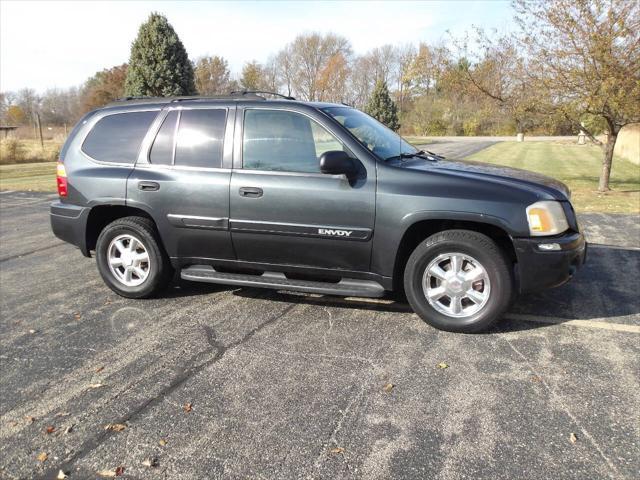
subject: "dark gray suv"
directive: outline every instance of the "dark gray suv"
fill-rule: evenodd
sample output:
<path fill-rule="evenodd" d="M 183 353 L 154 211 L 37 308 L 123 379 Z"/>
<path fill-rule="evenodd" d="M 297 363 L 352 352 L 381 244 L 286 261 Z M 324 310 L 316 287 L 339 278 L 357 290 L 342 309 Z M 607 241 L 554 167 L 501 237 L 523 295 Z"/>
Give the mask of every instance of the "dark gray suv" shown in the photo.
<path fill-rule="evenodd" d="M 99 271 L 108 286 L 123 297 L 140 298 L 158 294 L 178 272 L 182 279 L 232 285 L 262 287 L 344 296 L 381 297 L 386 291 L 403 290 L 413 309 L 429 324 L 448 331 L 475 332 L 488 328 L 507 309 L 514 294 L 561 285 L 585 262 L 586 242 L 580 233 L 566 187 L 558 181 L 529 172 L 474 163 L 454 162 L 415 148 L 368 115 L 345 105 L 305 102 L 288 99 L 269 100 L 253 92 L 218 98 L 125 99 L 86 115 L 73 130 L 61 152 L 57 178 L 60 200 L 51 205 L 51 225 L 56 236 L 79 247 L 88 258 L 94 250 Z"/>

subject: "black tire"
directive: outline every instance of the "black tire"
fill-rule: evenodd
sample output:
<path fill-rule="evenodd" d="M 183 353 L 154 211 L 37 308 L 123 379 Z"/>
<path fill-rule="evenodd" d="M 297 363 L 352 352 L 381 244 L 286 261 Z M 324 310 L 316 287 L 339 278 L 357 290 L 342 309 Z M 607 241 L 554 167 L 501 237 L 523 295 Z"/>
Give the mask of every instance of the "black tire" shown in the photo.
<path fill-rule="evenodd" d="M 409 258 L 404 273 L 404 285 L 406 296 L 412 308 L 426 323 L 440 330 L 465 333 L 475 333 L 486 330 L 495 323 L 508 308 L 511 302 L 513 293 L 513 278 L 510 263 L 498 245 L 490 238 L 480 233 L 466 230 L 448 230 L 433 235 L 418 245 Z M 442 313 L 434 308 L 427 299 L 422 286 L 423 276 L 431 261 L 446 253 L 460 253 L 476 259 L 484 268 L 490 281 L 490 289 L 488 298 L 480 310 L 464 318 L 456 318 Z"/>
<path fill-rule="evenodd" d="M 97 240 L 96 249 L 96 257 L 98 269 L 104 281 L 108 287 L 121 296 L 129 298 L 147 298 L 155 295 L 162 291 L 171 282 L 174 272 L 171 263 L 160 242 L 154 223 L 149 218 L 134 216 L 119 218 L 107 225 L 101 232 Z M 108 249 L 113 239 L 123 234 L 130 235 L 134 237 L 144 245 L 149 257 L 149 272 L 147 277 L 139 286 L 129 286 L 124 284 L 111 271 L 108 261 Z"/>

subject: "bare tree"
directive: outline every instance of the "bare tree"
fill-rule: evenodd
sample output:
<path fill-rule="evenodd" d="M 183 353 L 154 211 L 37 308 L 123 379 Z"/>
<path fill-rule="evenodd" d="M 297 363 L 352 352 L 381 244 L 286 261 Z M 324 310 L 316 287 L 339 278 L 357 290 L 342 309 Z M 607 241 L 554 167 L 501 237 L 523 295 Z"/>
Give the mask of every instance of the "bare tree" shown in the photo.
<path fill-rule="evenodd" d="M 17 92 L 15 100 L 15 104 L 20 107 L 30 121 L 34 122 L 38 111 L 40 106 L 40 98 L 37 94 L 35 90 L 30 88 L 24 88 Z"/>
<path fill-rule="evenodd" d="M 608 191 L 614 149 L 618 133 L 625 124 L 640 122 L 640 3 L 632 0 L 555 0 L 551 2 L 540 0 L 516 0 L 514 4 L 517 14 L 516 18 L 521 30 L 519 39 L 531 61 L 527 70 L 547 100 L 546 105 L 549 110 L 558 112 L 574 125 L 576 129 L 581 128 L 580 122 L 588 114 L 604 119 L 609 136 L 604 146 L 602 169 L 599 182 L 599 191 Z M 586 131 L 590 137 L 594 139 L 594 132 Z"/>
<path fill-rule="evenodd" d="M 283 85 L 286 95 L 291 96 L 293 93 L 293 88 L 294 78 L 296 74 L 296 69 L 292 57 L 292 49 L 291 45 L 288 45 L 276 55 L 274 68 L 276 69 L 277 80 L 278 84 Z"/>
<path fill-rule="evenodd" d="M 292 68 L 291 86 L 295 94 L 308 101 L 318 100 L 320 91 L 318 84 L 321 80 L 321 76 L 333 57 L 339 54 L 348 60 L 351 54 L 351 46 L 346 38 L 331 33 L 324 35 L 313 33 L 300 35 L 286 48 Z"/>
<path fill-rule="evenodd" d="M 463 54 L 456 59 L 457 70 L 469 87 L 485 95 L 497 103 L 504 113 L 514 120 L 518 133 L 524 133 L 527 128 L 531 126 L 536 113 L 541 109 L 535 83 L 531 78 L 528 70 L 529 66 L 521 53 L 518 40 L 511 35 L 505 35 L 494 38 L 488 35 L 481 29 L 476 29 L 476 46 L 472 49 L 466 48 L 468 39 L 464 42 Z M 476 52 L 474 56 L 470 51 Z"/>

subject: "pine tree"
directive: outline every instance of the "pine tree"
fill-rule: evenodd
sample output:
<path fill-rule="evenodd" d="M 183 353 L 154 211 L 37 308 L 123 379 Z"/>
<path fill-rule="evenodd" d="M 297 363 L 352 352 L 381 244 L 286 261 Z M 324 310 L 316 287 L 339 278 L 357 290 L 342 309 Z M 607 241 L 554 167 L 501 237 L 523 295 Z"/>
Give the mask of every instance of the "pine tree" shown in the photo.
<path fill-rule="evenodd" d="M 152 13 L 147 21 L 141 25 L 137 37 L 132 45 L 130 58 L 125 85 L 125 96 L 165 96 L 192 95 L 196 93 L 193 68 L 186 51 L 176 32 L 164 16 L 157 13 Z"/>
<path fill-rule="evenodd" d="M 377 81 L 371 97 L 365 109 L 367 113 L 381 122 L 391 129 L 397 131 L 400 127 L 397 111 L 397 107 L 395 103 L 391 98 L 385 81 Z"/>

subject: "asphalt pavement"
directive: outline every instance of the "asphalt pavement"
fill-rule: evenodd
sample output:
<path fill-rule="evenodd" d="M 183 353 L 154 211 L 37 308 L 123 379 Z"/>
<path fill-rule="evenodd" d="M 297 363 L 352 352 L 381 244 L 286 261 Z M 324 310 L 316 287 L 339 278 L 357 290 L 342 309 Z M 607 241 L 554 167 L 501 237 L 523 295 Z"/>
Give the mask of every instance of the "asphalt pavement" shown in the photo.
<path fill-rule="evenodd" d="M 441 332 L 428 327 L 403 303 L 389 298 L 380 300 L 348 299 L 191 283 L 176 283 L 161 298 L 135 301 L 118 297 L 103 284 L 92 260 L 51 236 L 48 221 L 49 195 L 5 191 L 0 194 L 0 478 L 55 478 L 61 470 L 72 479 L 119 473 L 123 479 L 266 478 L 386 479 L 391 478 L 475 479 L 637 478 L 640 466 L 640 228 L 637 216 L 592 214 L 579 217 L 591 244 L 588 263 L 571 283 L 554 290 L 521 298 L 502 322 L 488 334 L 466 335 Z"/>
<path fill-rule="evenodd" d="M 476 139 L 462 141 L 455 139 L 450 139 L 445 137 L 444 139 L 434 139 L 431 143 L 424 145 L 420 145 L 419 148 L 444 156 L 448 159 L 462 159 L 499 142 L 494 139 Z"/>

